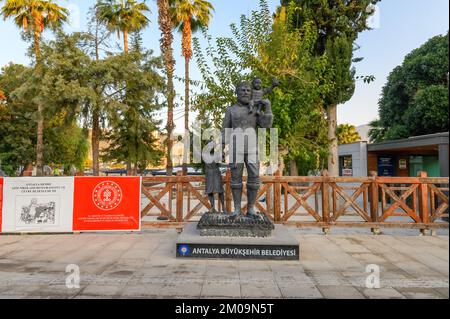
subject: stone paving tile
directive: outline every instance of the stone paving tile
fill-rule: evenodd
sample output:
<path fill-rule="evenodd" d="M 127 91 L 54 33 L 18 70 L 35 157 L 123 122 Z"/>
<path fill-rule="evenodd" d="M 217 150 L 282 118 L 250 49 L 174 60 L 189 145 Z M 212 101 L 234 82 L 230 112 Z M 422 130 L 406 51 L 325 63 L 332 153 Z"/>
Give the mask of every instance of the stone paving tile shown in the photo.
<path fill-rule="evenodd" d="M 445 298 L 433 289 L 419 288 L 405 288 L 403 289 L 399 289 L 399 290 L 406 298 L 411 299 L 441 299 Z"/>
<path fill-rule="evenodd" d="M 273 298 L 281 298 L 282 296 L 281 292 L 279 288 L 275 282 L 269 283 L 264 283 L 263 282 L 256 284 L 241 284 L 241 294 L 243 298 L 253 298 L 257 299 L 264 298 L 262 299 Z"/>
<path fill-rule="evenodd" d="M 39 287 L 39 288 L 30 292 L 27 296 L 27 298 L 51 299 L 60 298 L 72 298 L 79 294 L 85 287 L 80 286 L 80 288 L 70 289 L 65 285 L 52 285 Z"/>
<path fill-rule="evenodd" d="M 214 298 L 218 297 L 231 298 L 241 298 L 241 289 L 239 281 L 233 282 L 225 280 L 221 282 L 216 280 L 217 281 L 206 280 L 202 288 L 201 293 L 201 297 L 206 298 Z"/>
<path fill-rule="evenodd" d="M 158 294 L 162 296 L 169 297 L 187 298 L 194 299 L 200 298 L 202 292 L 203 284 L 197 283 L 192 283 L 186 284 L 182 281 L 174 285 L 166 285 L 161 288 Z"/>
<path fill-rule="evenodd" d="M 304 284 L 300 285 L 296 284 L 279 284 L 279 288 L 281 292 L 283 298 L 292 299 L 322 299 L 323 296 L 318 289 L 314 284 Z"/>
<path fill-rule="evenodd" d="M 208 264 L 206 268 L 206 271 L 205 275 L 207 278 L 224 277 L 230 277 L 237 278 L 239 277 L 239 273 L 240 271 L 236 267 L 232 265 L 216 264 Z"/>
<path fill-rule="evenodd" d="M 399 292 L 395 289 L 391 288 L 382 288 L 378 289 L 365 289 L 364 288 L 363 293 L 367 298 L 374 299 L 406 299 L 406 297 L 404 296 Z"/>
<path fill-rule="evenodd" d="M 126 287 L 124 286 L 110 285 L 88 285 L 86 288 L 81 291 L 79 295 L 90 296 L 101 297 L 103 296 L 112 297 L 120 295 L 121 291 Z"/>
<path fill-rule="evenodd" d="M 164 286 L 165 285 L 146 284 L 142 284 L 140 285 L 127 285 L 121 289 L 120 296 L 121 297 L 129 298 L 140 297 L 146 297 L 160 295 L 161 290 Z"/>
<path fill-rule="evenodd" d="M 365 298 L 363 294 L 361 294 L 358 290 L 353 287 L 349 286 L 336 286 L 332 285 L 332 286 L 319 285 L 318 288 L 324 298 L 329 299 L 363 299 Z"/>
<path fill-rule="evenodd" d="M 443 297 L 447 299 L 449 299 L 449 288 L 435 288 L 434 290 L 437 292 Z"/>
<path fill-rule="evenodd" d="M 409 238 L 401 237 L 395 237 L 396 239 L 409 246 L 411 246 L 415 249 L 419 248 L 426 250 L 426 252 L 446 262 L 450 261 L 449 260 L 449 255 L 448 242 L 446 248 L 444 245 L 440 245 L 438 240 L 434 237 L 423 236 L 425 237 L 413 237 Z"/>

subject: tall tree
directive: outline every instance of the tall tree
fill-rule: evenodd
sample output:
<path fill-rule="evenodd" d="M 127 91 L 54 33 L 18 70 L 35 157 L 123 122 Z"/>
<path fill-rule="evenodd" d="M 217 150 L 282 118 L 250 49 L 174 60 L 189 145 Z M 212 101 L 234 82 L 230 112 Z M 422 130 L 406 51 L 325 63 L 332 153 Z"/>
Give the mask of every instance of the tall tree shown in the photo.
<path fill-rule="evenodd" d="M 168 113 L 167 123 L 166 127 L 167 135 L 166 141 L 167 151 L 166 155 L 167 165 L 166 169 L 167 171 L 167 175 L 170 176 L 173 174 L 173 167 L 171 151 L 173 143 L 172 138 L 172 134 L 175 127 L 173 115 L 175 93 L 173 79 L 175 63 L 173 56 L 173 50 L 172 46 L 173 42 L 173 25 L 171 17 L 169 0 L 157 0 L 158 12 L 158 21 L 161 32 L 160 46 L 163 57 L 164 57 L 165 71 L 167 78 L 166 94 Z"/>
<path fill-rule="evenodd" d="M 185 113 L 184 117 L 185 123 L 185 135 L 189 134 L 189 122 L 190 100 L 190 61 L 193 55 L 192 46 L 192 34 L 196 32 L 201 28 L 208 26 L 212 16 L 214 9 L 211 3 L 205 0 L 171 0 L 171 13 L 174 26 L 182 35 L 182 54 L 185 59 Z M 184 155 L 185 157 L 183 163 L 183 173 L 187 175 L 187 165 L 186 161 L 189 153 L 186 149 Z"/>
<path fill-rule="evenodd" d="M 317 30 L 317 40 L 314 53 L 319 56 L 326 55 L 329 61 L 329 71 L 333 77 L 333 89 L 324 97 L 327 114 L 329 147 L 328 168 L 331 176 L 339 176 L 338 149 L 338 142 L 336 134 L 337 122 L 337 106 L 349 100 L 354 94 L 356 75 L 353 63 L 362 60 L 354 57 L 354 45 L 358 36 L 362 31 L 370 29 L 368 25 L 368 19 L 374 12 L 373 5 L 381 0 L 297 0 L 293 1 L 281 0 L 282 5 L 289 3 L 297 8 L 295 18 L 291 20 L 295 27 L 300 27 L 307 23 L 313 22 Z"/>
<path fill-rule="evenodd" d="M 35 161 L 36 153 L 36 133 L 35 106 L 26 99 L 18 98 L 13 92 L 29 79 L 33 76 L 33 69 L 17 64 L 8 64 L 1 69 L 0 76 L 0 89 L 4 94 L 4 99 L 0 105 L 0 156 L 1 168 L 10 176 L 14 176 L 19 167 L 24 166 Z"/>
<path fill-rule="evenodd" d="M 147 51 L 142 48 L 140 35 L 136 32 L 130 53 L 115 57 L 121 67 L 118 71 L 126 89 L 114 96 L 117 101 L 116 111 L 110 115 L 110 130 L 106 137 L 109 141 L 109 146 L 104 153 L 104 159 L 133 164 L 130 174 L 137 175 L 139 169 L 144 170 L 148 164 L 158 165 L 162 155 L 161 151 L 157 145 L 157 139 L 154 133 L 159 131 L 160 122 L 154 119 L 154 112 L 161 109 L 162 105 L 158 100 L 158 96 L 163 90 L 164 79 L 158 72 L 162 67 L 162 59 L 153 57 L 151 50 Z"/>
<path fill-rule="evenodd" d="M 147 5 L 143 2 L 139 3 L 134 0 L 99 0 L 96 5 L 97 11 L 97 16 L 107 27 L 112 32 L 117 32 L 120 39 L 120 32 L 123 32 L 124 48 L 126 55 L 129 51 L 129 43 L 128 39 L 130 32 L 138 32 L 144 28 L 149 24 L 149 20 L 145 15 L 145 13 L 150 11 Z M 131 161 L 127 161 L 127 175 L 131 175 Z"/>
<path fill-rule="evenodd" d="M 41 36 L 45 28 L 57 28 L 68 19 L 68 10 L 49 0 L 7 0 L 2 8 L 1 12 L 5 19 L 9 18 L 13 18 L 16 25 L 24 30 L 33 34 L 34 44 L 34 49 L 36 61 L 36 67 L 39 68 L 40 64 L 40 46 Z M 37 176 L 43 175 L 43 162 L 44 158 L 43 154 L 44 150 L 43 137 L 44 123 L 43 114 L 43 104 L 38 102 L 37 115 L 37 133 L 36 160 Z"/>
<path fill-rule="evenodd" d="M 121 31 L 123 34 L 124 50 L 127 54 L 129 50 L 129 44 L 128 39 L 129 33 L 138 31 L 148 26 L 149 20 L 144 13 L 151 11 L 145 3 L 146 2 L 138 2 L 134 0 L 99 0 L 96 5 L 97 15 L 100 21 L 106 24 L 108 28 L 111 32 L 117 32 L 119 39 Z"/>
<path fill-rule="evenodd" d="M 439 35 L 432 38 L 419 48 L 414 50 L 406 56 L 401 66 L 396 67 L 390 74 L 383 90 L 379 105 L 379 120 L 372 123 L 371 139 L 378 142 L 406 138 L 414 136 L 445 132 L 449 129 L 448 119 L 449 111 L 448 78 L 449 62 L 448 58 L 449 50 L 449 33 L 445 35 Z"/>
<path fill-rule="evenodd" d="M 77 124 L 76 119 L 70 115 L 66 104 L 71 104 L 74 96 L 79 94 L 77 86 L 65 83 L 64 74 L 59 67 L 63 64 L 69 65 L 77 59 L 69 61 L 59 56 L 58 60 L 62 63 L 55 66 L 55 60 L 51 61 L 46 59 L 48 51 L 45 44 L 43 45 L 45 64 L 44 77 L 39 76 L 33 68 L 15 64 L 10 64 L 4 67 L 0 73 L 0 87 L 5 93 L 4 107 L 0 106 L 0 161 L 4 170 L 11 176 L 19 175 L 18 169 L 26 166 L 35 160 L 36 133 L 35 111 L 35 98 L 46 100 L 47 104 L 44 114 L 46 121 L 46 125 L 44 129 L 43 139 L 46 150 L 44 160 L 49 165 L 63 166 L 68 171 L 73 166 L 80 170 L 84 169 L 84 162 L 87 157 L 88 145 L 85 133 Z M 54 68 L 58 75 L 47 69 L 47 67 Z"/>
<path fill-rule="evenodd" d="M 88 126 L 92 128 L 91 142 L 92 156 L 92 167 L 94 176 L 100 176 L 100 150 L 101 128 L 102 118 L 106 118 L 106 106 L 102 98 L 92 100 L 90 104 L 86 104 L 87 108 L 85 111 L 85 118 L 89 118 L 91 114 L 91 122 Z M 97 62 L 97 64 L 102 65 L 102 61 L 100 61 L 100 53 L 109 49 L 108 41 L 110 33 L 97 16 L 95 7 L 90 9 L 89 14 L 88 30 L 86 34 L 87 38 L 86 45 L 86 49 L 90 56 L 94 58 Z M 102 96 L 102 84 L 93 81 L 93 89 L 98 97 Z"/>
<path fill-rule="evenodd" d="M 326 127 L 322 98 L 330 89 L 330 76 L 327 70 L 327 56 L 318 57 L 314 55 L 314 46 L 317 36 L 316 30 L 311 22 L 300 29 L 293 28 L 289 23 L 294 13 L 293 8 L 287 8 L 284 16 L 274 20 L 266 0 L 260 0 L 260 10 L 251 12 L 248 16 L 242 16 L 239 25 L 231 24 L 232 36 L 214 39 L 205 32 L 207 47 L 202 51 L 199 39 L 193 38 L 195 57 L 203 80 L 200 84 L 201 93 L 197 94 L 193 105 L 199 113 L 199 120 L 205 124 L 209 119 L 216 128 L 221 124 L 227 106 L 235 102 L 235 84 L 244 80 L 251 81 L 254 76 L 261 77 L 265 88 L 270 86 L 275 76 L 281 84 L 270 96 L 274 118 L 274 127 L 278 129 L 279 137 L 279 162 L 281 171 L 295 175 L 306 174 L 312 170 L 323 168 L 328 144 L 327 140 Z M 291 172 L 284 170 L 285 161 Z"/>

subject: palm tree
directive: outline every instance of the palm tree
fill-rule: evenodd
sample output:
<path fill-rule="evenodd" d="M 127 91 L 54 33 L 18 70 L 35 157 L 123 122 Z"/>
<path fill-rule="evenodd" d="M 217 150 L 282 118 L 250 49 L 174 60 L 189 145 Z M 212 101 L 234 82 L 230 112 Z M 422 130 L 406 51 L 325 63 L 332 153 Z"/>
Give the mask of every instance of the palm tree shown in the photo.
<path fill-rule="evenodd" d="M 167 168 L 166 166 L 167 176 L 171 176 L 173 173 L 173 166 L 171 153 L 172 145 L 173 144 L 171 138 L 174 127 L 173 113 L 175 92 L 174 89 L 173 78 L 175 62 L 173 55 L 173 47 L 172 49 L 173 37 L 172 31 L 173 29 L 173 25 L 170 12 L 169 0 L 157 0 L 158 12 L 158 21 L 161 32 L 160 47 L 164 58 L 167 81 L 167 91 L 166 95 L 167 99 L 168 115 L 166 130 L 167 130 L 167 138 L 166 142 L 167 146 Z"/>
<path fill-rule="evenodd" d="M 144 1 L 139 3 L 134 0 L 99 0 L 96 5 L 96 9 L 98 18 L 101 22 L 106 24 L 107 28 L 112 32 L 117 32 L 119 39 L 121 31 L 123 34 L 124 46 L 124 50 L 127 54 L 129 50 L 128 39 L 129 32 L 136 32 L 146 27 L 149 23 L 149 19 L 145 16 L 145 12 L 150 12 L 150 10 Z"/>
<path fill-rule="evenodd" d="M 41 36 L 45 28 L 56 28 L 61 26 L 63 22 L 66 22 L 68 18 L 68 10 L 58 5 L 51 0 L 7 0 L 1 10 L 4 20 L 8 18 L 13 18 L 16 25 L 26 31 L 30 31 L 33 33 L 34 45 L 34 49 L 36 61 L 36 67 L 39 71 L 41 58 L 40 53 L 40 46 Z M 37 118 L 37 133 L 36 156 L 36 167 L 38 176 L 43 175 L 43 129 L 44 125 L 43 112 L 43 107 L 42 103 L 38 103 Z"/>
<path fill-rule="evenodd" d="M 200 28 L 208 26 L 212 16 L 214 9 L 211 3 L 205 0 L 171 0 L 171 14 L 174 27 L 182 34 L 182 54 L 185 59 L 185 134 L 189 134 L 189 125 L 190 81 L 189 67 L 193 52 L 192 51 L 192 34 L 199 30 Z M 187 165 L 184 160 L 183 167 L 183 173 L 187 175 Z M 189 154 L 185 151 L 185 157 Z"/>
<path fill-rule="evenodd" d="M 336 133 L 339 145 L 342 145 L 349 144 L 357 142 L 361 140 L 361 137 L 357 131 L 355 126 L 347 124 L 342 124 L 337 127 Z"/>

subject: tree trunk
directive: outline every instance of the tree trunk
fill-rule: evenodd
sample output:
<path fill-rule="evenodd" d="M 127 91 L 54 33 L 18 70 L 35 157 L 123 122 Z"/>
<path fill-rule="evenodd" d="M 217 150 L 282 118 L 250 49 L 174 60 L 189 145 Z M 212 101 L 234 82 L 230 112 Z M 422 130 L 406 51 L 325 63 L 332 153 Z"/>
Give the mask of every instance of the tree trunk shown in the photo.
<path fill-rule="evenodd" d="M 124 49 L 125 53 L 128 53 L 129 51 L 128 36 L 128 32 L 126 31 L 122 32 L 124 33 Z"/>
<path fill-rule="evenodd" d="M 92 131 L 92 136 L 91 141 L 92 145 L 93 167 L 93 176 L 98 176 L 100 175 L 99 154 L 99 146 L 100 132 L 99 113 L 97 109 L 94 109 L 92 117 L 93 117 L 92 122 L 93 120 Z"/>
<path fill-rule="evenodd" d="M 335 177 L 339 177 L 339 167 L 338 146 L 338 142 L 336 134 L 337 124 L 337 105 L 332 105 L 327 108 L 328 126 L 328 133 L 329 145 L 328 152 L 329 150 L 328 161 L 328 171 L 330 176 Z"/>
<path fill-rule="evenodd" d="M 99 105 L 98 103 L 93 111 L 92 118 L 92 133 L 91 142 L 93 161 L 92 167 L 93 169 L 93 176 L 100 176 L 99 154 L 100 132 L 100 118 Z M 100 60 L 99 59 L 99 49 L 98 28 L 98 23 L 96 28 L 95 43 L 95 53 L 96 61 Z M 97 91 L 98 87 L 95 87 L 96 92 Z"/>
<path fill-rule="evenodd" d="M 190 100 L 190 74 L 189 70 L 190 64 L 190 60 L 192 56 L 192 38 L 191 19 L 185 19 L 183 26 L 182 43 L 182 47 L 183 55 L 185 58 L 185 134 L 189 134 L 189 122 Z M 183 175 L 187 175 L 187 165 L 189 153 L 190 150 L 184 150 L 183 169 Z M 185 140 L 187 137 L 185 135 Z"/>
<path fill-rule="evenodd" d="M 37 119 L 37 132 L 36 155 L 36 176 L 43 176 L 43 167 L 44 163 L 43 154 L 43 134 L 44 124 L 43 111 L 43 107 L 42 103 L 38 100 Z M 37 30 L 34 33 L 34 39 L 36 62 L 36 66 L 38 73 L 41 70 L 40 65 L 41 61 L 40 60 L 40 34 Z"/>
<path fill-rule="evenodd" d="M 189 134 L 189 117 L 190 105 L 189 101 L 190 97 L 190 89 L 189 78 L 190 80 L 189 67 L 190 60 L 187 56 L 185 59 L 185 135 Z M 184 153 L 183 166 L 183 175 L 187 175 L 188 168 L 187 165 L 190 150 L 189 149 L 185 149 L 183 155 Z M 186 140 L 187 136 L 185 136 Z"/>
<path fill-rule="evenodd" d="M 298 173 L 298 169 L 296 160 L 290 160 L 289 166 L 290 172 L 290 176 L 296 176 L 300 175 Z"/>
<path fill-rule="evenodd" d="M 162 34 L 160 42 L 161 51 L 164 57 L 167 77 L 167 93 L 166 93 L 168 109 L 168 117 L 166 129 L 167 131 L 167 167 L 166 165 L 167 176 L 173 176 L 173 166 L 171 153 L 173 142 L 171 139 L 174 128 L 173 114 L 174 100 L 175 94 L 174 90 L 173 77 L 175 62 L 173 55 L 172 42 L 173 44 L 173 36 L 172 32 L 173 30 L 171 16 L 169 10 L 169 4 L 168 0 L 157 0 L 158 10 L 159 15 L 158 20 L 160 29 Z"/>
<path fill-rule="evenodd" d="M 127 176 L 132 176 L 133 172 L 132 169 L 132 165 L 130 160 L 128 160 L 126 164 L 126 172 Z"/>

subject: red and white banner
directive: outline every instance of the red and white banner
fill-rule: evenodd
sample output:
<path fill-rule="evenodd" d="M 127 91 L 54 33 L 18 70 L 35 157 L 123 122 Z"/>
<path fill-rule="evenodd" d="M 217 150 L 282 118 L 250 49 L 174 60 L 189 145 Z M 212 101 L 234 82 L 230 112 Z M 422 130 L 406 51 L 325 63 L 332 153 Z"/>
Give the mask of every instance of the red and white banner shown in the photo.
<path fill-rule="evenodd" d="M 120 177 L 102 178 L 94 177 L 90 178 L 80 177 L 75 177 L 75 183 L 73 219 L 73 231 L 107 231 L 111 230 L 130 231 L 140 231 L 140 207 L 141 181 L 139 177 L 128 177 L 124 178 Z"/>
<path fill-rule="evenodd" d="M 31 232 L 54 233 L 80 231 L 140 231 L 140 205 L 141 179 L 137 177 L 41 177 L 25 177 L 23 178 L 0 178 L 0 232 L 9 233 Z"/>

